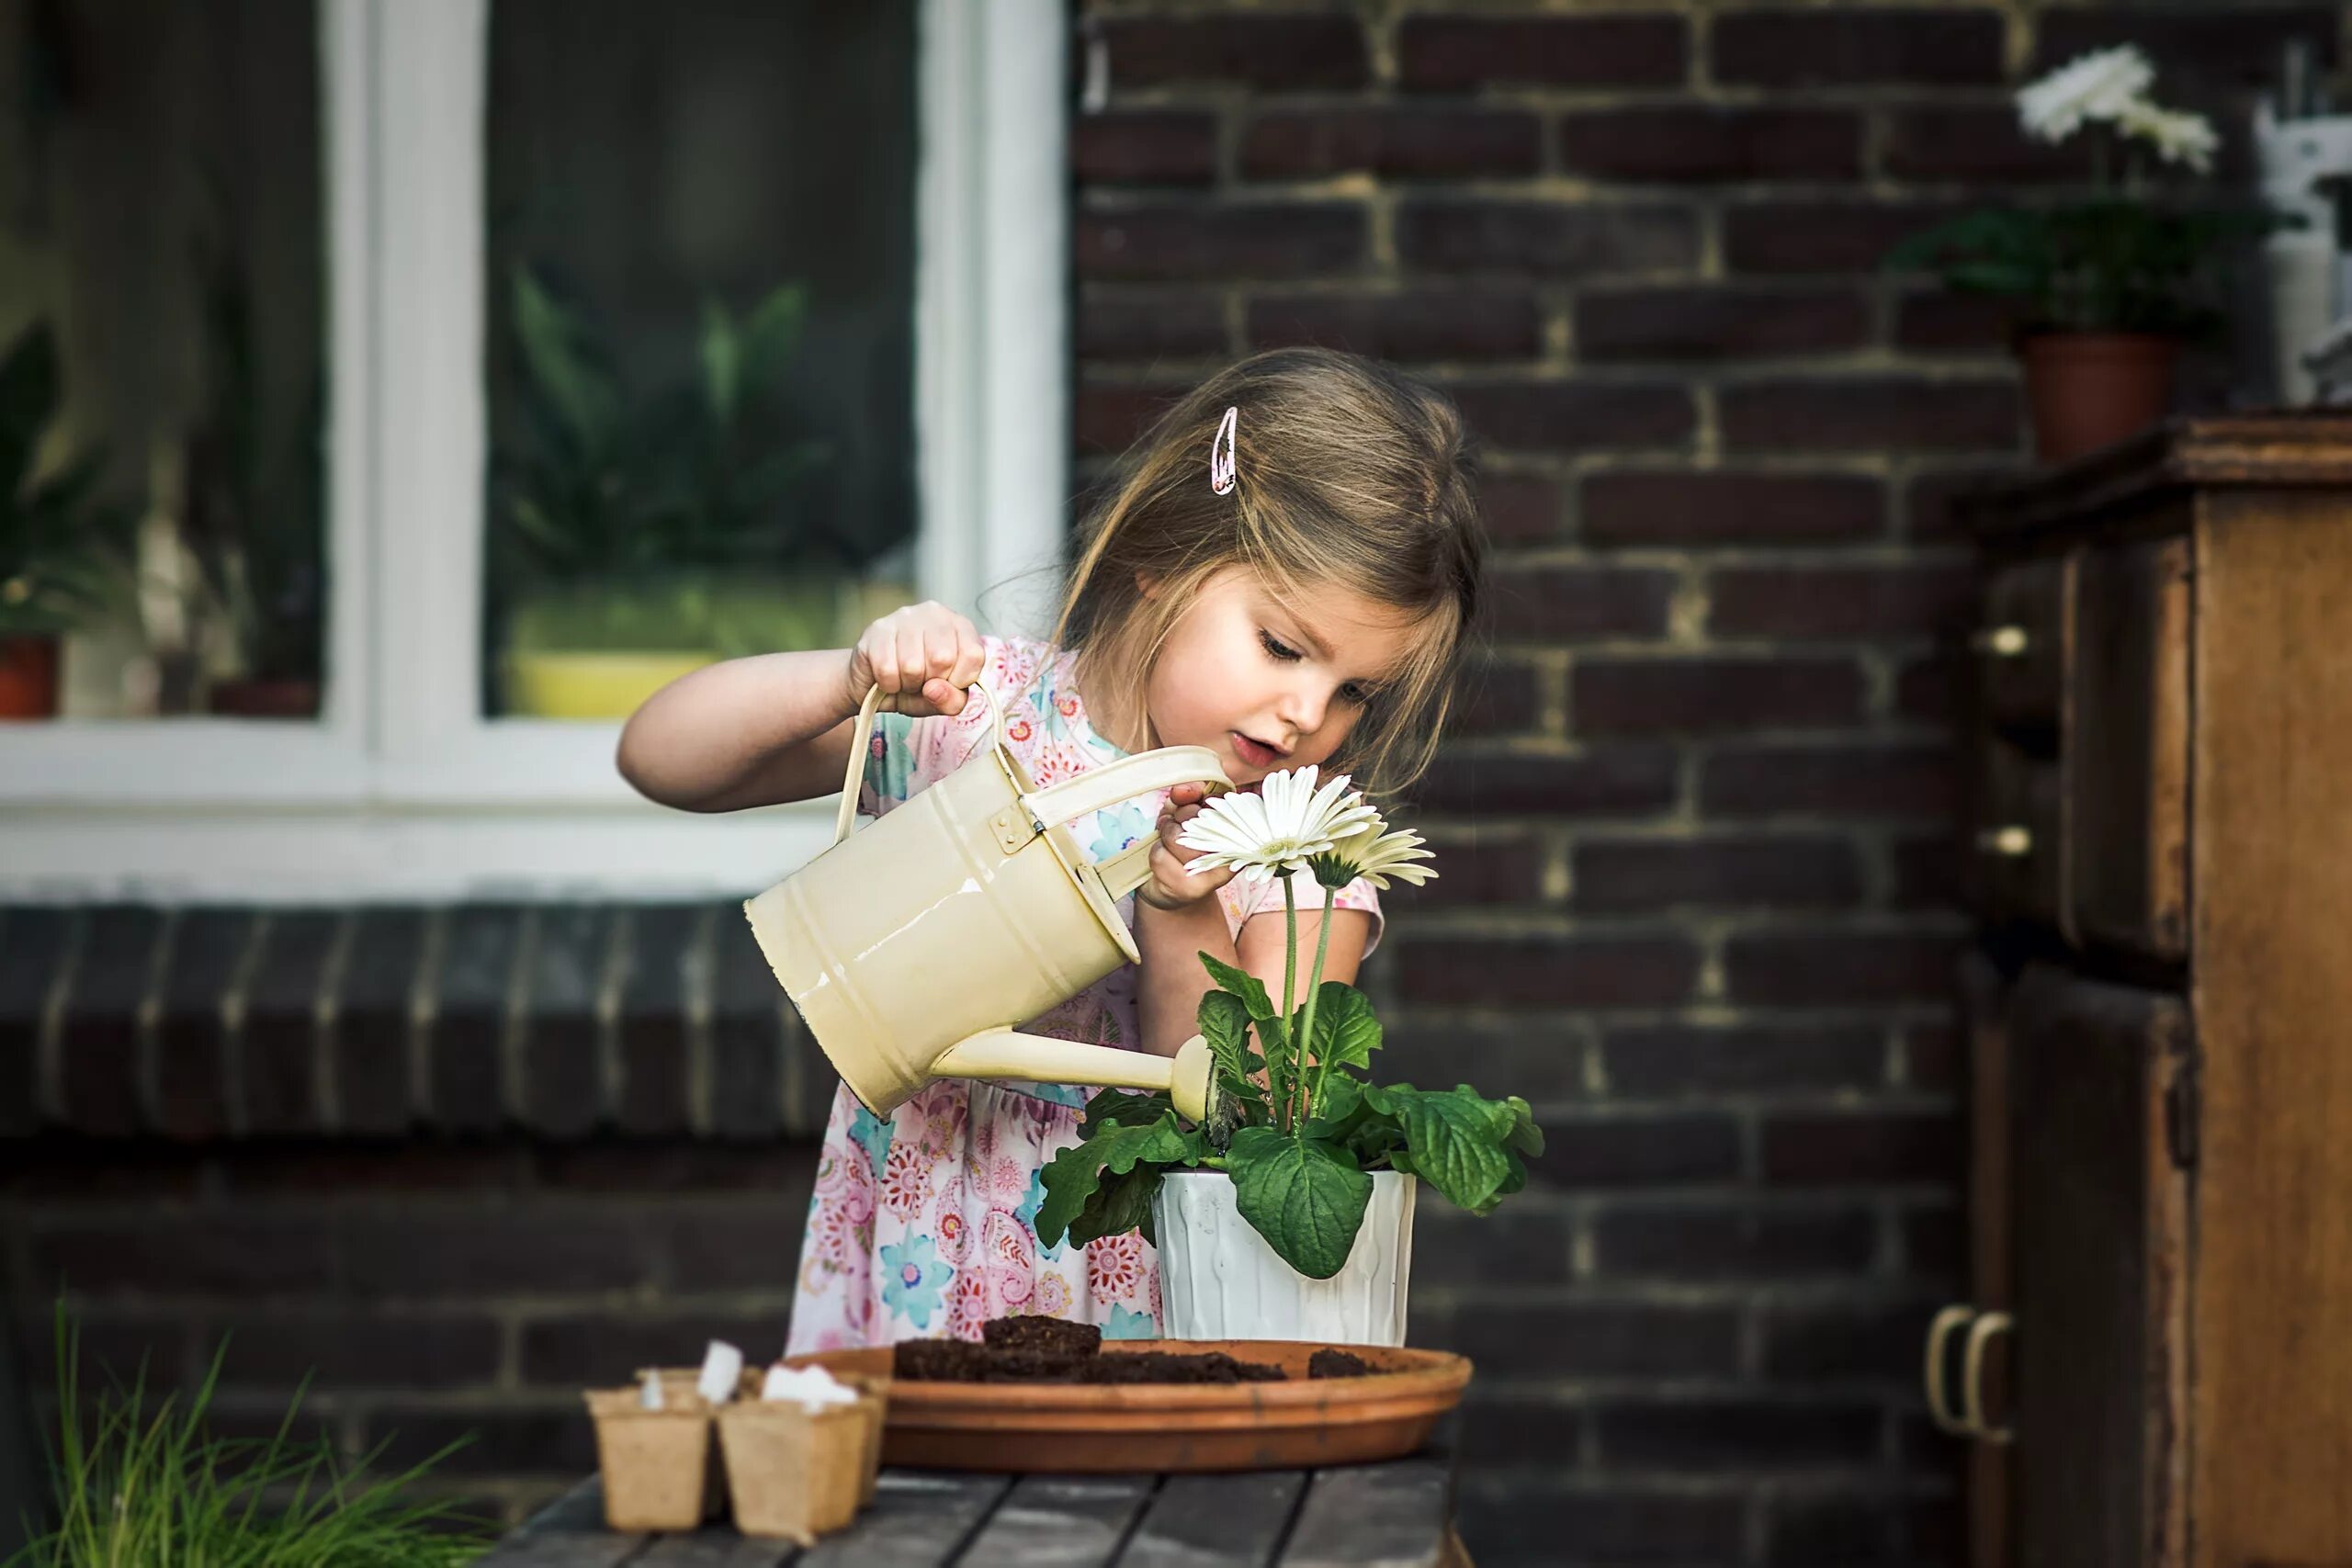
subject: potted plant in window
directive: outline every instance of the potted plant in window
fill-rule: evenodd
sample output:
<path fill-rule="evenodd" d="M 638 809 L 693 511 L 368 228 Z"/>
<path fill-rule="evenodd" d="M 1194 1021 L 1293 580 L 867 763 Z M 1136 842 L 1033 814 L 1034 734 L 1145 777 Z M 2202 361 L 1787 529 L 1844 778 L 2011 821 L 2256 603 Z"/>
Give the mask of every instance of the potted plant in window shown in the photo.
<path fill-rule="evenodd" d="M 64 634 L 96 621 L 113 609 L 121 570 L 124 513 L 97 499 L 102 460 L 91 455 L 43 471 L 40 449 L 61 408 L 60 367 L 53 331 L 45 321 L 28 329 L 0 356 L 0 719 L 46 718 L 56 713 L 61 642 Z"/>
<path fill-rule="evenodd" d="M 1541 1155 L 1544 1139 L 1523 1099 L 1487 1100 L 1466 1084 L 1442 1090 L 1373 1082 L 1368 1072 L 1383 1032 L 1372 1003 L 1352 986 L 1323 979 L 1333 895 L 1356 878 L 1419 884 L 1434 874 L 1419 834 L 1393 830 L 1343 776 L 1322 782 L 1313 767 L 1269 775 L 1257 793 L 1218 795 L 1185 830 L 1183 842 L 1204 852 L 1194 867 L 1230 866 L 1245 879 L 1283 878 L 1291 943 L 1280 1005 L 1258 978 L 1203 953 L 1214 987 L 1202 999 L 1196 1021 L 1216 1059 L 1218 1092 L 1205 1125 L 1186 1125 L 1165 1094 L 1104 1090 L 1087 1104 L 1083 1140 L 1047 1164 L 1036 1227 L 1040 1241 L 1084 1243 L 1135 1229 L 1160 1249 L 1165 1330 L 1170 1337 L 1313 1339 L 1388 1345 L 1403 1344 L 1414 1198 L 1422 1179 L 1454 1203 L 1482 1216 L 1526 1182 L 1525 1160 Z M 1323 891 L 1326 919 L 1304 993 L 1295 988 L 1297 896 L 1291 876 L 1305 871 Z"/>
<path fill-rule="evenodd" d="M 2168 411 L 2178 353 L 2185 343 L 2211 337 L 2224 317 L 2201 297 L 2205 268 L 2225 240 L 2265 232 L 2280 220 L 2260 210 L 2199 206 L 2159 190 L 2149 160 L 2209 172 L 2219 139 L 2203 116 L 2160 107 L 2149 96 L 2154 70 L 2142 51 L 2127 45 L 2084 56 L 2019 90 L 2015 99 L 2026 134 L 2052 145 L 2086 135 L 2093 156 L 2093 195 L 2050 207 L 1999 207 L 1973 212 L 1907 238 L 1890 252 L 1884 265 L 1902 271 L 1933 271 L 1954 290 L 2017 300 L 2021 308 L 2013 344 L 2022 366 L 2039 457 L 2060 462 L 2127 436 Z"/>
<path fill-rule="evenodd" d="M 667 680 L 723 656 L 768 649 L 822 646 L 833 634 L 845 567 L 823 549 L 821 531 L 806 525 L 813 484 L 831 457 L 816 440 L 766 445 L 773 399 L 798 343 L 807 297 L 797 285 L 775 288 L 741 321 L 716 301 L 705 304 L 692 384 L 635 398 L 580 319 L 523 269 L 511 292 L 525 436 L 494 460 L 498 580 L 514 587 L 506 611 L 505 701 L 509 711 L 560 717 L 623 716 Z"/>

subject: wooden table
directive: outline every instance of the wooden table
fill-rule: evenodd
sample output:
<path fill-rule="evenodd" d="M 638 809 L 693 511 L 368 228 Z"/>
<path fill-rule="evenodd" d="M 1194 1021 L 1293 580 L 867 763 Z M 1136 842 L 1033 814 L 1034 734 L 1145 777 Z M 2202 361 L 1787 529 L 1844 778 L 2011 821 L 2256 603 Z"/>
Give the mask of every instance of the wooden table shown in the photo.
<path fill-rule="evenodd" d="M 1442 1427 L 1438 1443 L 1403 1461 L 1306 1472 L 1148 1475 L 1022 1475 L 885 1469 L 874 1501 L 851 1527 L 803 1552 L 787 1542 L 749 1540 L 722 1523 L 690 1535 L 622 1535 L 605 1529 L 599 1482 L 590 1480 L 523 1525 L 476 1568 L 1462 1568 L 1468 1563 L 1452 1532 L 1453 1461 L 1450 1429 Z"/>

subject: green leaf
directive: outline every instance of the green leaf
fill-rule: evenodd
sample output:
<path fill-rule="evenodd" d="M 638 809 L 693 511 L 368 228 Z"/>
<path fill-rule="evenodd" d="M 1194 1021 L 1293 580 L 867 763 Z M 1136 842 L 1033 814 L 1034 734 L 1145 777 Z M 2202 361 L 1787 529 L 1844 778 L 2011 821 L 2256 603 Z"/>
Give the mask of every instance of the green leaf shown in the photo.
<path fill-rule="evenodd" d="M 1320 1139 L 1285 1137 L 1269 1128 L 1249 1128 L 1238 1133 L 1227 1156 L 1239 1212 L 1279 1255 L 1302 1275 L 1315 1279 L 1329 1279 L 1343 1267 L 1354 1245 L 1374 1182 L 1341 1152 Z"/>
<path fill-rule="evenodd" d="M 1408 1086 L 1376 1086 L 1367 1089 L 1367 1098 L 1397 1119 L 1409 1147 L 1413 1168 L 1454 1204 L 1475 1211 L 1489 1205 L 1509 1170 L 1509 1158 L 1503 1145 L 1508 1128 L 1498 1124 L 1497 1103 L 1484 1100 L 1465 1085 L 1450 1091 L 1421 1091 Z"/>
<path fill-rule="evenodd" d="M 1163 1168 L 1148 1164 L 1136 1166 L 1129 1173 L 1104 1180 L 1068 1233 L 1070 1245 L 1082 1247 L 1101 1237 L 1137 1231 L 1146 1241 L 1157 1246 L 1153 1222 L 1153 1200 L 1163 1179 Z"/>
<path fill-rule="evenodd" d="M 1247 1076 L 1246 1058 L 1250 1019 L 1245 1000 L 1228 990 L 1214 989 L 1204 993 L 1196 1015 L 1196 1023 L 1220 1071 L 1237 1077 Z"/>
<path fill-rule="evenodd" d="M 1544 1149 L 1544 1133 L 1532 1119 L 1531 1107 L 1525 1100 L 1513 1095 L 1501 1102 L 1510 1111 L 1510 1124 L 1505 1137 L 1510 1148 L 1529 1158 L 1541 1158 Z"/>
<path fill-rule="evenodd" d="M 1091 1132 L 1082 1142 L 1060 1152 L 1045 1168 L 1040 1179 L 1046 1193 L 1035 1220 L 1039 1241 L 1050 1245 L 1063 1238 L 1099 1187 L 1104 1170 L 1122 1177 L 1144 1160 L 1165 1164 L 1189 1163 L 1205 1156 L 1206 1145 L 1199 1132 L 1185 1132 L 1170 1111 L 1157 1122 L 1139 1126 L 1111 1122 Z"/>
<path fill-rule="evenodd" d="M 731 426 L 740 402 L 743 358 L 742 344 L 725 308 L 715 300 L 704 300 L 699 349 L 706 402 L 722 426 Z"/>
<path fill-rule="evenodd" d="M 526 364 L 540 394 L 547 400 L 567 434 L 583 452 L 598 452 L 608 445 L 619 411 L 619 393 L 607 374 L 589 359 L 584 333 L 578 321 L 538 284 L 527 270 L 517 267 L 514 282 L 515 329 Z"/>
<path fill-rule="evenodd" d="M 1325 981 L 1317 992 L 1314 1038 L 1308 1044 L 1315 1061 L 1346 1067 L 1369 1068 L 1372 1052 L 1382 1045 L 1382 1029 L 1369 999 L 1352 987 L 1341 982 Z"/>
<path fill-rule="evenodd" d="M 1261 1021 L 1276 1019 L 1276 1010 L 1262 982 L 1255 976 L 1234 965 L 1227 964 L 1203 951 L 1199 955 L 1211 977 L 1223 991 L 1234 995 L 1243 1002 L 1251 1020 Z"/>
<path fill-rule="evenodd" d="M 1115 1122 L 1130 1125 L 1147 1125 L 1159 1120 L 1172 1109 L 1165 1092 L 1138 1094 L 1116 1089 L 1104 1089 L 1091 1097 L 1083 1108 L 1082 1116 L 1090 1133 L 1101 1125 Z"/>

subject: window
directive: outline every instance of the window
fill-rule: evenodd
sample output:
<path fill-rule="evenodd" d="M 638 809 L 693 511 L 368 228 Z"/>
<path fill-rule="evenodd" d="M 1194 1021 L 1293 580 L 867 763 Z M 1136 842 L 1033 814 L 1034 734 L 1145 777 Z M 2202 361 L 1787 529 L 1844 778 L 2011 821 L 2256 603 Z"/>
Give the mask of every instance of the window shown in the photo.
<path fill-rule="evenodd" d="M 1056 0 L 917 0 L 842 8 L 722 0 L 661 8 L 608 0 L 239 0 L 250 62 L 316 46 L 310 142 L 272 122 L 267 174 L 315 158 L 316 346 L 325 387 L 314 531 L 323 566 L 314 718 L 74 707 L 52 720 L 0 724 L 0 893 L 292 898 L 753 890 L 813 852 L 831 823 L 822 804 L 708 819 L 659 811 L 633 799 L 610 766 L 617 721 L 526 693 L 516 655 L 541 650 L 686 654 L 832 637 L 872 601 L 913 592 L 962 602 L 1019 625 L 1035 606 L 986 590 L 1032 575 L 1057 554 L 1065 489 L 1063 17 Z M 658 575 L 676 599 L 594 598 L 614 557 L 523 547 L 513 527 L 550 389 L 526 362 L 526 329 L 548 331 L 605 369 L 634 440 L 711 387 L 711 361 L 783 350 L 732 385 L 746 416 L 708 492 L 718 498 Z M 764 598 L 696 605 L 684 579 L 761 576 Z M 674 647 L 628 649 L 615 628 L 632 622 L 668 632 Z M 232 94 L 243 114 L 297 117 L 306 95 L 289 88 L 275 109 Z M 303 354 L 288 333 L 269 375 L 290 387 Z M 657 500 L 678 478 L 654 465 L 629 477 Z M 120 1 L 106 13 L 175 15 L 173 0 Z M 0 155 L 15 170 L 33 159 L 12 122 Z M 6 17 L 65 9 L 0 0 Z M 760 339 L 796 311 L 797 339 Z M 266 283 L 277 316 L 303 314 Z"/>

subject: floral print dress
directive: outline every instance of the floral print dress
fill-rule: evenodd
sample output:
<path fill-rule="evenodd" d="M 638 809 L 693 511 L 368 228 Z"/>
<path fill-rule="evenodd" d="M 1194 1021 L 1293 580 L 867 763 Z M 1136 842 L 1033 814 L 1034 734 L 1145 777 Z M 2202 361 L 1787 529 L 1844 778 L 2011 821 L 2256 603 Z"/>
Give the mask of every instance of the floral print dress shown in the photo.
<path fill-rule="evenodd" d="M 1080 1109 L 1093 1090 L 1081 1086 L 952 1079 L 933 1081 L 886 1119 L 874 1116 L 842 1086 L 827 1124 L 803 1247 L 786 1353 L 894 1343 L 910 1337 L 979 1338 L 981 1324 L 999 1316 L 1033 1314 L 1097 1324 L 1108 1337 L 1155 1337 L 1160 1319 L 1157 1254 L 1136 1233 L 1102 1238 L 1083 1247 L 1041 1246 L 1035 1230 L 1046 1163 L 1079 1140 Z M 1007 743 L 1040 787 L 1125 755 L 1092 730 L 1074 682 L 1071 656 L 1038 642 L 988 638 L 981 679 L 1004 712 Z M 985 705 L 975 704 L 955 718 L 881 716 L 875 728 L 860 804 L 871 815 L 888 811 L 972 758 L 988 740 Z M 1051 1037 L 1137 1048 L 1136 970 L 1127 965 L 1023 1029 Z M 1152 833 L 1163 798 L 1147 794 L 1071 823 L 1077 840 L 1098 861 Z M 1280 921 L 1283 906 L 1279 884 L 1247 887 L 1235 880 L 1218 894 L 1231 929 L 1268 910 Z M 1361 881 L 1340 892 L 1337 906 L 1372 914 L 1376 943 L 1381 919 L 1375 892 Z M 1300 908 L 1320 908 L 1323 894 L 1301 875 Z M 1120 906 L 1132 927 L 1132 894 Z"/>

